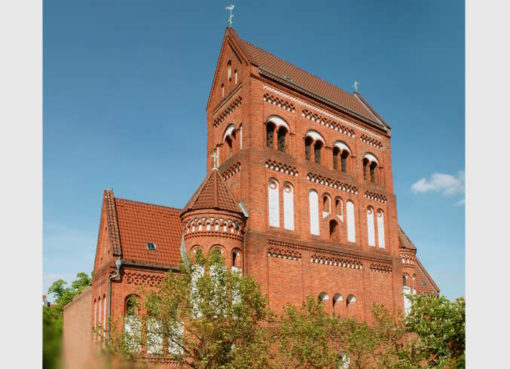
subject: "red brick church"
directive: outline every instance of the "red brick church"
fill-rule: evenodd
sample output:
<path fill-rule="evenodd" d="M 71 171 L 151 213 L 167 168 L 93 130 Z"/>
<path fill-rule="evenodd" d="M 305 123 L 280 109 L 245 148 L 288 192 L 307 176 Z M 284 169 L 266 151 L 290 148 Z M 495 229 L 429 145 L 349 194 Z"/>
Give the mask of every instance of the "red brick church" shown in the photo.
<path fill-rule="evenodd" d="M 198 246 L 206 253 L 219 248 L 228 265 L 254 277 L 268 297 L 270 307 L 278 314 L 285 303 L 299 304 L 308 294 L 321 299 L 327 311 L 364 320 L 370 320 L 372 302 L 383 304 L 392 312 L 403 311 L 408 304 L 402 293 L 439 293 L 439 289 L 418 258 L 416 247 L 399 225 L 393 183 L 391 155 L 391 128 L 358 92 L 349 93 L 241 39 L 232 27 L 226 29 L 207 105 L 207 176 L 184 208 L 180 209 L 117 198 L 111 190 L 105 190 L 101 213 L 92 287 L 66 307 L 64 333 L 64 342 L 70 350 L 86 333 L 76 338 L 78 330 L 89 332 L 90 346 L 93 326 L 102 325 L 108 337 L 108 320 L 125 316 L 127 298 L 138 291 L 142 284 L 155 286 L 168 270 L 177 269 L 183 247 L 189 253 Z"/>

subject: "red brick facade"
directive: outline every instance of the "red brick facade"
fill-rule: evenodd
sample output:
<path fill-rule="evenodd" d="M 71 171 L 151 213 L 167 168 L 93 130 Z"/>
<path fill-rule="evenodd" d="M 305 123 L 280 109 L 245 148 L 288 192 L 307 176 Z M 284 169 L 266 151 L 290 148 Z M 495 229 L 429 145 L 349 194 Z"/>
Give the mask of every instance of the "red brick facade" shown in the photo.
<path fill-rule="evenodd" d="M 391 128 L 357 92 L 350 94 L 240 39 L 233 29 L 227 28 L 207 105 L 207 178 L 183 210 L 113 198 L 113 191 L 105 191 L 99 231 L 92 289 L 91 324 L 123 318 L 126 298 L 131 294 L 140 294 L 141 285 L 155 286 L 166 271 L 177 266 L 180 254 L 181 235 L 187 252 L 198 245 L 206 252 L 216 247 L 221 249 L 229 266 L 234 265 L 255 278 L 268 296 L 270 307 L 278 314 L 285 303 L 299 304 L 308 295 L 323 299 L 326 311 L 370 321 L 372 301 L 383 304 L 393 313 L 403 310 L 403 277 L 407 275 L 406 284 L 415 293 L 439 293 L 437 287 L 416 256 L 416 248 L 398 225 L 391 161 Z M 117 259 L 122 262 L 118 276 L 115 264 Z M 147 242 L 155 243 L 155 250 L 148 250 Z M 348 222 L 355 232 L 348 233 Z"/>

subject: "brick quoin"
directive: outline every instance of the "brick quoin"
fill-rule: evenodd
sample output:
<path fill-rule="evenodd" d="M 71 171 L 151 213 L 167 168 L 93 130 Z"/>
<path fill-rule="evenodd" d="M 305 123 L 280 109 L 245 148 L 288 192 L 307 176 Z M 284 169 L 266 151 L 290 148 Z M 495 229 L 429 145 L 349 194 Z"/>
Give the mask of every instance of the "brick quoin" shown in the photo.
<path fill-rule="evenodd" d="M 398 224 L 391 160 L 391 128 L 358 92 L 348 93 L 308 73 L 241 39 L 233 28 L 226 28 L 207 105 L 207 176 L 183 210 L 115 198 L 112 190 L 105 190 L 98 235 L 90 311 L 92 326 L 104 309 L 97 301 L 106 299 L 107 314 L 112 320 L 122 322 L 127 296 L 138 294 L 143 305 L 143 287 L 154 289 L 166 272 L 179 264 L 181 238 L 188 253 L 198 246 L 206 253 L 217 247 L 222 253 L 228 266 L 235 266 L 255 278 L 268 298 L 270 307 L 279 315 L 287 302 L 298 306 L 307 296 L 322 298 L 326 312 L 371 322 L 371 303 L 383 304 L 393 315 L 404 309 L 404 280 L 411 293 L 439 293 L 439 289 L 416 256 L 416 247 Z M 279 227 L 269 225 L 269 181 L 278 182 Z M 305 159 L 305 141 L 311 130 L 322 137 L 321 160 L 315 163 L 313 146 L 310 160 Z M 318 193 L 319 235 L 311 235 L 309 194 L 312 189 Z M 293 230 L 285 229 L 284 188 L 287 184 L 293 188 Z M 348 242 L 346 205 L 348 200 L 354 204 L 355 242 Z M 339 155 L 335 170 L 333 156 L 338 141 L 349 148 L 344 173 Z M 368 244 L 367 210 L 373 208 L 375 247 Z M 278 149 L 278 122 L 285 122 L 285 150 Z M 370 180 L 370 168 L 363 170 L 366 154 L 378 162 L 374 170 L 375 180 Z M 384 248 L 381 244 L 377 218 L 382 212 L 384 221 Z M 267 145 L 267 124 L 277 125 L 273 134 L 273 148 Z M 331 212 L 323 212 L 323 199 L 326 194 L 331 200 Z M 116 272 L 115 262 L 118 258 L 122 261 L 119 276 L 112 277 Z M 146 242 L 155 242 L 156 250 L 148 251 Z M 338 225 L 330 237 L 330 224 L 333 220 Z M 338 213 L 334 202 L 341 201 Z"/>

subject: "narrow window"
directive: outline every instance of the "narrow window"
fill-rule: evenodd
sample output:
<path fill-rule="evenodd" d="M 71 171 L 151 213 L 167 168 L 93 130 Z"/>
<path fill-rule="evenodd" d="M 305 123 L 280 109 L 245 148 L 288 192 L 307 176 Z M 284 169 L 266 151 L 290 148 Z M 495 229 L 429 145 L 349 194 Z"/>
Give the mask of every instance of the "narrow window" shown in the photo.
<path fill-rule="evenodd" d="M 238 249 L 234 249 L 232 252 L 232 271 L 242 272 L 240 271 L 242 271 L 241 266 L 242 268 L 242 255 L 240 250 Z"/>
<path fill-rule="evenodd" d="M 268 186 L 269 218 L 269 226 L 274 227 L 279 227 L 279 188 L 278 183 L 275 179 L 270 179 Z"/>
<path fill-rule="evenodd" d="M 315 163 L 320 164 L 321 160 L 321 154 L 322 142 L 318 141 L 316 141 L 314 147 L 314 157 Z"/>
<path fill-rule="evenodd" d="M 409 298 L 408 297 L 409 294 L 411 294 L 411 288 L 408 286 L 404 285 L 403 289 L 404 305 L 404 311 L 406 316 L 409 312 L 411 308 L 411 302 Z"/>
<path fill-rule="evenodd" d="M 181 322 L 176 322 L 173 326 L 169 328 L 168 339 L 168 350 L 169 354 L 174 355 L 182 355 L 183 351 L 182 347 L 183 343 L 184 326 Z"/>
<path fill-rule="evenodd" d="M 224 84 L 222 84 L 221 87 L 221 92 L 223 98 L 225 95 Z"/>
<path fill-rule="evenodd" d="M 231 157 L 233 152 L 233 149 L 232 140 L 229 135 L 225 140 L 226 144 L 227 142 L 228 149 L 228 153 L 229 157 Z"/>
<path fill-rule="evenodd" d="M 330 239 L 334 240 L 338 240 L 338 224 L 335 220 L 331 220 L 329 224 Z"/>
<path fill-rule="evenodd" d="M 330 195 L 325 194 L 323 197 L 323 218 L 326 218 L 331 212 L 331 200 L 329 196 Z"/>
<path fill-rule="evenodd" d="M 368 206 L 367 213 L 367 218 L 368 238 L 368 242 L 369 246 L 375 246 L 375 232 L 374 219 L 374 215 L 373 208 L 369 207 Z"/>
<path fill-rule="evenodd" d="M 333 169 L 337 170 L 338 168 L 338 156 L 340 151 L 338 147 L 334 147 L 333 152 Z"/>
<path fill-rule="evenodd" d="M 378 210 L 377 215 L 377 220 L 378 240 L 378 244 L 380 248 L 385 248 L 385 241 L 384 222 L 384 214 L 382 210 Z"/>
<path fill-rule="evenodd" d="M 293 190 L 293 186 L 288 183 L 286 183 L 283 188 L 284 216 L 284 228 L 288 230 L 294 230 L 294 211 Z"/>
<path fill-rule="evenodd" d="M 140 352 L 141 348 L 141 330 L 142 326 L 141 321 L 139 317 L 140 301 L 139 297 L 135 295 L 131 295 L 126 298 L 125 307 L 124 327 L 125 339 L 127 346 L 128 351 L 132 353 Z"/>
<path fill-rule="evenodd" d="M 280 127 L 278 130 L 277 136 L 278 142 L 278 150 L 284 152 L 285 152 L 286 146 L 285 140 L 286 136 L 286 130 L 284 127 Z"/>
<path fill-rule="evenodd" d="M 343 151 L 341 155 L 341 171 L 345 173 L 347 172 L 347 159 L 349 155 L 350 154 L 346 151 Z"/>
<path fill-rule="evenodd" d="M 337 197 L 335 200 L 335 211 L 337 216 L 343 221 L 343 202 L 341 198 Z"/>
<path fill-rule="evenodd" d="M 325 292 L 323 292 L 319 294 L 318 298 L 319 302 L 323 303 L 321 302 L 329 301 L 329 297 L 327 293 Z"/>
<path fill-rule="evenodd" d="M 268 123 L 267 125 L 266 123 L 266 143 L 267 147 L 273 148 L 274 146 L 274 134 L 275 126 L 272 124 Z"/>
<path fill-rule="evenodd" d="M 162 326 L 161 322 L 157 320 L 153 317 L 149 317 L 147 321 L 146 334 L 146 348 L 147 354 L 163 354 L 163 337 Z"/>
<path fill-rule="evenodd" d="M 375 162 L 372 162 L 370 165 L 370 181 L 373 183 L 377 182 L 376 181 L 376 174 L 375 170 L 377 165 Z"/>
<path fill-rule="evenodd" d="M 347 218 L 347 238 L 349 242 L 355 242 L 355 219 L 354 206 L 353 202 L 349 200 L 346 204 Z"/>
<path fill-rule="evenodd" d="M 238 74 L 236 69 L 234 72 L 234 76 L 235 84 L 239 83 L 238 82 Z"/>
<path fill-rule="evenodd" d="M 192 317 L 195 319 L 199 318 L 203 315 L 199 305 L 201 299 L 200 292 L 198 288 L 198 284 L 199 280 L 203 277 L 204 273 L 204 269 L 203 265 L 197 264 L 192 267 L 191 278 L 190 298 L 192 305 Z"/>
<path fill-rule="evenodd" d="M 228 64 L 227 68 L 228 76 L 228 80 L 231 81 L 232 77 L 232 72 L 231 61 L 229 61 Z"/>
<path fill-rule="evenodd" d="M 312 142 L 313 142 L 312 138 L 308 137 L 306 137 L 305 142 L 305 159 L 309 161 L 311 160 L 311 150 Z"/>
<path fill-rule="evenodd" d="M 106 296 L 103 296 L 103 330 L 106 331 L 106 321 L 107 311 L 106 300 Z"/>
<path fill-rule="evenodd" d="M 318 194 L 316 191 L 312 190 L 309 193 L 309 200 L 310 222 L 310 231 L 312 235 L 319 235 L 319 213 Z"/>
<path fill-rule="evenodd" d="M 363 162 L 363 177 L 365 181 L 367 178 L 367 167 L 369 163 L 370 162 L 366 159 L 364 159 Z"/>

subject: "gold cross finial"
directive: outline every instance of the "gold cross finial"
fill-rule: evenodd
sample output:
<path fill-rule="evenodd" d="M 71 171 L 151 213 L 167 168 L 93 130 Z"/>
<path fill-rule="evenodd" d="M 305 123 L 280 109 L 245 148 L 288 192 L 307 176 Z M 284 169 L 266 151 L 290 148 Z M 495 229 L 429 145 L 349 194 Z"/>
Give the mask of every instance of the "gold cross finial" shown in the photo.
<path fill-rule="evenodd" d="M 358 90 L 359 85 L 359 81 L 354 81 L 353 87 L 355 92 L 359 91 Z"/>
<path fill-rule="evenodd" d="M 233 13 L 234 5 L 232 4 L 228 6 L 225 9 L 229 11 L 229 15 L 228 22 L 230 29 L 232 26 L 232 21 L 234 16 Z"/>

